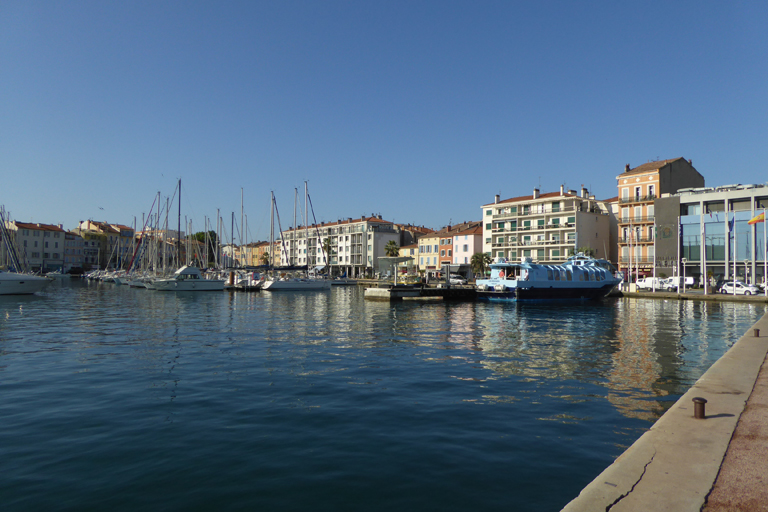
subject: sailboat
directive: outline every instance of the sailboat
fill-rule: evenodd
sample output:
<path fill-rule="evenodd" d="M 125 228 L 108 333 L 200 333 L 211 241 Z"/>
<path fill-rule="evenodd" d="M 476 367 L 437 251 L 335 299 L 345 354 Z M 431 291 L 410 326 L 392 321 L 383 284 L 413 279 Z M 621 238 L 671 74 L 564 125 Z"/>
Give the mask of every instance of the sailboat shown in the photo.
<path fill-rule="evenodd" d="M 271 269 L 271 275 L 262 285 L 262 290 L 273 291 L 323 291 L 331 289 L 331 281 L 313 272 L 307 272 L 305 268 L 288 267 L 283 269 Z M 270 248 L 274 249 L 274 221 L 276 206 L 274 192 L 271 197 L 270 242 Z M 305 206 L 305 242 L 308 238 L 307 217 L 306 203 Z M 306 181 L 305 183 L 305 204 L 307 195 Z M 285 244 L 283 238 L 281 235 L 281 243 Z"/>

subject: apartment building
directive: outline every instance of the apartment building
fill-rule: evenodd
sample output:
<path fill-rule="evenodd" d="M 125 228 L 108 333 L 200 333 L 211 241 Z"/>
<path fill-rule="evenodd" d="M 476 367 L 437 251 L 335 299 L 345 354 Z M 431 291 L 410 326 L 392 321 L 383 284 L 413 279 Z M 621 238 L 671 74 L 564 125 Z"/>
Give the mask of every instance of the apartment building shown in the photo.
<path fill-rule="evenodd" d="M 64 237 L 64 272 L 68 272 L 73 268 L 77 268 L 82 269 L 85 261 L 85 256 L 84 252 L 85 242 L 83 238 L 76 233 L 72 232 L 65 232 Z"/>
<path fill-rule="evenodd" d="M 675 194 L 679 189 L 704 186 L 704 177 L 693 167 L 692 161 L 681 158 L 651 162 L 632 168 L 627 164 L 624 172 L 616 177 L 619 195 L 618 243 L 619 253 L 618 270 L 625 272 L 625 279 L 630 273 L 639 277 L 652 275 L 656 258 L 655 227 L 655 200 L 665 194 Z"/>
<path fill-rule="evenodd" d="M 87 241 L 99 241 L 98 254 L 98 264 L 100 268 L 123 268 L 130 263 L 135 248 L 134 229 L 128 226 L 88 220 L 80 222 L 77 228 L 73 231 Z"/>
<path fill-rule="evenodd" d="M 381 214 L 369 217 L 363 216 L 357 219 L 349 218 L 335 222 L 319 224 L 285 231 L 277 242 L 281 266 L 295 265 L 312 267 L 329 265 L 333 275 L 345 274 L 350 277 L 357 278 L 373 275 L 377 258 L 385 256 L 385 245 L 392 240 L 399 245 L 400 231 L 393 223 L 382 219 Z"/>
<path fill-rule="evenodd" d="M 481 222 L 476 222 L 474 226 L 459 230 L 457 233 L 453 234 L 453 259 L 452 263 L 455 265 L 470 265 L 472 256 L 476 253 L 483 252 L 482 237 L 483 239 L 483 228 Z"/>
<path fill-rule="evenodd" d="M 65 231 L 61 225 L 34 223 L 26 223 L 14 221 L 6 222 L 6 227 L 13 237 L 15 245 L 18 250 L 20 259 L 27 262 L 31 270 L 35 272 L 46 272 L 64 268 Z"/>
<path fill-rule="evenodd" d="M 590 249 L 596 257 L 608 259 L 610 255 L 610 205 L 604 201 L 597 200 L 583 187 L 578 195 L 574 190 L 566 191 L 562 185 L 559 192 L 541 194 L 539 189 L 534 189 L 532 195 L 500 200 L 500 196 L 496 194 L 494 203 L 483 205 L 483 252 L 494 258 L 501 257 L 514 260 L 529 256 L 535 262 L 545 264 L 558 264 L 564 261 L 578 249 L 585 248 Z"/>

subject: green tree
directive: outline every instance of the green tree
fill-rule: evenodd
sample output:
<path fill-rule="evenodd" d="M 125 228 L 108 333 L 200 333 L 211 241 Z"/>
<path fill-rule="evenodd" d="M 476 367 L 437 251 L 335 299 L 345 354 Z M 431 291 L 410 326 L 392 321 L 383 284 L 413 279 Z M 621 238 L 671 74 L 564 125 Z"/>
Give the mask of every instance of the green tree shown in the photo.
<path fill-rule="evenodd" d="M 577 252 L 582 253 L 586 256 L 590 257 L 594 257 L 596 253 L 596 251 L 590 247 L 586 246 L 577 249 Z"/>
<path fill-rule="evenodd" d="M 391 257 L 396 257 L 399 255 L 399 251 L 400 247 L 398 245 L 395 241 L 390 240 L 385 246 L 385 252 L 386 256 Z"/>
<path fill-rule="evenodd" d="M 260 256 L 261 264 L 264 265 L 269 265 L 270 261 L 269 249 L 265 249 L 264 253 Z"/>
<path fill-rule="evenodd" d="M 215 262 L 215 256 L 216 252 L 217 240 L 216 232 L 212 231 L 207 232 L 202 231 L 194 234 L 193 239 L 204 244 L 206 241 L 206 235 L 208 242 L 208 262 L 205 263 L 209 265 Z M 200 258 L 204 257 L 201 253 Z"/>
<path fill-rule="evenodd" d="M 473 271 L 476 275 L 485 275 L 486 271 L 491 263 L 492 259 L 487 253 L 476 253 L 471 257 L 470 264 Z"/>

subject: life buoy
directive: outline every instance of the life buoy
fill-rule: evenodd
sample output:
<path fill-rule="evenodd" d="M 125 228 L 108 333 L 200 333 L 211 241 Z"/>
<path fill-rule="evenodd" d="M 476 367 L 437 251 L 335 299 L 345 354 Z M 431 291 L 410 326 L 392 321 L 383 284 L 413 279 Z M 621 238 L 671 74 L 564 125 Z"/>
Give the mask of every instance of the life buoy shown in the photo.
<path fill-rule="evenodd" d="M 506 277 L 505 276 L 505 273 L 502 269 L 499 273 L 499 277 L 502 278 Z"/>

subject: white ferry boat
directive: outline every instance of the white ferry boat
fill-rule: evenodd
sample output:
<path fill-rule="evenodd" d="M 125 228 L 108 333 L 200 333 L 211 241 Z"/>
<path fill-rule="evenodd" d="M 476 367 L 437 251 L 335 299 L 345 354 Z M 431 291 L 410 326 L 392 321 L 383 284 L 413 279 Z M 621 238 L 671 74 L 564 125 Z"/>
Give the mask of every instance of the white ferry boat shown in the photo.
<path fill-rule="evenodd" d="M 507 301 L 568 299 L 598 299 L 607 296 L 622 280 L 616 276 L 614 267 L 608 261 L 591 258 L 579 253 L 560 265 L 533 264 L 531 258 L 524 258 L 518 263 L 509 262 L 503 258 L 498 258 L 490 265 L 491 274 L 489 279 L 480 279 L 476 280 L 478 300 Z"/>

